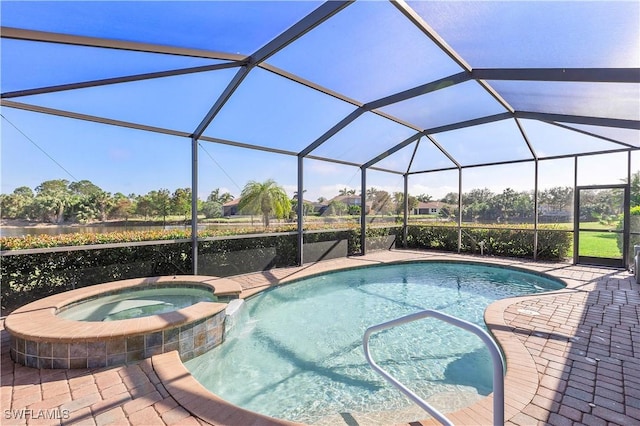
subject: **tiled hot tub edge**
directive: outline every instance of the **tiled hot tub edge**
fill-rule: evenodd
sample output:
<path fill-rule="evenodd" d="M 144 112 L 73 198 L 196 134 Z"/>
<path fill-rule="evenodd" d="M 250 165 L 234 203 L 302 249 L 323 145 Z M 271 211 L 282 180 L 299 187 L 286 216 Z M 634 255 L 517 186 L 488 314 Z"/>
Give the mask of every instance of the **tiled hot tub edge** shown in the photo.
<path fill-rule="evenodd" d="M 56 311 L 67 304 L 99 293 L 160 283 L 188 282 L 187 286 L 200 285 L 210 286 L 216 295 L 223 294 L 228 297 L 237 297 L 241 290 L 238 284 L 222 278 L 202 276 L 184 276 L 179 277 L 161 277 L 137 279 L 109 283 L 75 290 L 66 295 L 62 293 L 37 301 L 18 309 L 5 320 L 5 328 L 10 334 L 10 356 L 15 362 L 28 367 L 49 369 L 68 368 L 95 368 L 115 366 L 134 362 L 166 352 L 177 351 L 184 361 L 202 354 L 220 344 L 223 340 L 226 303 L 202 302 L 178 310 L 157 315 L 110 322 L 88 322 L 67 320 L 56 315 Z"/>
<path fill-rule="evenodd" d="M 71 342 L 63 341 L 30 340 L 12 336 L 10 352 L 12 358 L 15 362 L 28 367 L 49 369 L 66 368 L 96 368 L 121 365 L 137 361 L 167 352 L 177 351 L 185 361 L 204 353 L 220 344 L 223 340 L 225 312 L 223 307 L 218 311 L 207 317 L 174 327 L 152 332 L 91 341 L 87 340 Z"/>

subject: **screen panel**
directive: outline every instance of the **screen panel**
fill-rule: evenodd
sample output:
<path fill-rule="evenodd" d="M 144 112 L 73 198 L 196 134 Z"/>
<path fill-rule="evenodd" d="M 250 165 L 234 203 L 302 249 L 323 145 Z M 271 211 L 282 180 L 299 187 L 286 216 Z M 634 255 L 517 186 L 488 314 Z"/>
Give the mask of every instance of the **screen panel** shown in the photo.
<path fill-rule="evenodd" d="M 402 220 L 404 209 L 404 178 L 400 175 L 370 170 L 367 170 L 366 181 L 367 179 L 366 198 L 367 211 L 366 220 L 368 225 L 379 226 L 395 226 L 397 222 Z"/>
<path fill-rule="evenodd" d="M 198 178 L 199 196 L 201 200 L 209 200 L 218 201 L 216 218 L 222 216 L 223 221 L 204 221 L 203 227 L 217 229 L 226 226 L 233 228 L 246 228 L 262 232 L 265 228 L 274 229 L 284 226 L 290 226 L 290 221 L 293 209 L 286 210 L 282 218 L 275 217 L 275 211 L 269 214 L 269 227 L 265 226 L 262 213 L 257 211 L 242 211 L 238 204 L 244 189 L 252 182 L 265 186 L 278 188 L 284 192 L 288 200 L 292 199 L 297 187 L 297 160 L 295 156 L 291 156 L 203 141 L 199 141 Z M 266 185 L 268 181 L 273 181 L 271 185 Z M 231 197 L 222 197 L 228 193 Z"/>
<path fill-rule="evenodd" d="M 132 198 L 165 189 L 172 193 L 179 188 L 189 188 L 191 184 L 191 143 L 189 139 L 76 120 L 24 111 L 3 108 L 2 139 L 2 193 L 11 193 L 16 187 L 25 186 L 34 189 L 46 181 L 63 179 L 70 182 L 89 181 L 104 191 L 113 194 L 120 193 Z"/>
<path fill-rule="evenodd" d="M 575 163 L 573 158 L 568 158 L 564 159 L 546 160 L 539 162 L 538 171 L 538 215 L 539 227 L 543 229 L 556 229 L 569 232 L 573 231 L 574 209 L 574 184 L 575 178 L 574 167 Z"/>
<path fill-rule="evenodd" d="M 286 150 L 301 151 L 335 124 L 356 108 L 354 106 L 267 71 L 258 68 L 251 71 L 240 86 L 205 131 L 204 135 Z"/>
<path fill-rule="evenodd" d="M 577 182 L 578 186 L 601 185 L 618 185 L 627 181 L 628 159 L 628 155 L 625 151 L 621 153 L 595 155 L 590 155 L 578 157 L 578 178 Z"/>
<path fill-rule="evenodd" d="M 587 135 L 547 123 L 542 122 L 535 120 L 520 120 L 521 123 L 534 150 L 539 158 L 543 158 L 574 154 L 580 154 L 624 148 L 619 145 L 593 136 Z"/>
<path fill-rule="evenodd" d="M 481 117 L 505 112 L 504 108 L 484 89 L 476 81 L 469 81 L 432 92 L 381 108 L 384 112 L 425 129 L 464 121 Z"/>
<path fill-rule="evenodd" d="M 155 72 L 165 71 L 223 63 L 224 61 L 139 52 L 35 42 L 2 38 L 0 41 L 2 92 L 7 92 L 118 77 Z"/>
<path fill-rule="evenodd" d="M 463 222 L 479 225 L 486 224 L 501 224 L 514 226 L 529 224 L 533 222 L 534 211 L 533 194 L 535 174 L 534 162 L 463 169 L 463 212 L 462 216 Z M 509 175 L 509 179 L 504 178 Z"/>
<path fill-rule="evenodd" d="M 622 83 L 551 82 L 509 81 L 488 81 L 491 85 L 511 106 L 520 111 L 538 112 L 573 115 L 578 116 L 612 118 L 628 120 L 640 120 L 640 84 Z"/>
<path fill-rule="evenodd" d="M 640 63 L 640 28 L 637 23 L 640 10 L 638 2 L 617 1 L 597 2 L 587 1 L 519 2 L 457 1 L 453 2 L 433 1 L 408 1 L 409 5 L 457 52 L 474 68 L 581 67 L 638 67 Z"/>
<path fill-rule="evenodd" d="M 232 69 L 226 69 L 195 74 L 176 76 L 80 89 L 69 91 L 28 96 L 20 98 L 21 102 L 47 107 L 96 116 L 188 132 L 192 132 L 207 113 L 237 71 Z"/>
<path fill-rule="evenodd" d="M 442 150 L 435 145 L 432 141 L 426 138 L 422 138 L 411 166 L 411 172 L 419 172 L 433 170 L 437 170 L 446 168 L 457 167 L 445 154 Z"/>
<path fill-rule="evenodd" d="M 362 164 L 416 134 L 415 130 L 385 118 L 373 113 L 364 113 L 312 152 L 313 155 L 358 163 Z"/>
<path fill-rule="evenodd" d="M 408 191 L 418 202 L 416 206 L 411 210 L 411 214 L 409 220 L 416 223 L 432 222 L 445 223 L 451 225 L 456 225 L 458 220 L 458 207 L 459 173 L 457 170 L 415 174 L 409 176 Z"/>
<path fill-rule="evenodd" d="M 304 199 L 311 205 L 306 208 L 312 208 L 305 220 L 305 229 L 311 230 L 329 226 L 340 228 L 355 226 L 359 223 L 360 213 L 361 173 L 360 168 L 336 163 L 305 158 L 303 167 L 305 192 Z"/>
<path fill-rule="evenodd" d="M 459 163 L 464 166 L 517 160 L 533 159 L 532 154 L 516 124 L 513 120 L 503 120 L 495 122 L 440 133 L 433 136 L 436 141 Z"/>
<path fill-rule="evenodd" d="M 115 39 L 180 47 L 204 49 L 249 55 L 322 4 L 316 1 L 290 2 L 269 1 L 253 2 L 221 1 L 120 1 L 116 2 L 104 1 L 61 2 L 35 1 L 2 1 L 1 6 L 1 23 L 5 26 L 77 35 Z"/>
<path fill-rule="evenodd" d="M 388 2 L 365 2 L 354 3 L 268 60 L 269 63 L 362 102 L 367 102 L 453 74 L 462 70 Z"/>
<path fill-rule="evenodd" d="M 373 167 L 376 167 L 403 173 L 408 171 L 410 165 L 416 149 L 416 142 L 413 142 L 403 148 L 387 156 L 373 165 Z"/>
<path fill-rule="evenodd" d="M 573 123 L 559 123 L 565 126 L 606 138 L 612 139 L 614 141 L 620 142 L 640 148 L 640 130 L 619 128 L 599 126 L 575 124 Z"/>

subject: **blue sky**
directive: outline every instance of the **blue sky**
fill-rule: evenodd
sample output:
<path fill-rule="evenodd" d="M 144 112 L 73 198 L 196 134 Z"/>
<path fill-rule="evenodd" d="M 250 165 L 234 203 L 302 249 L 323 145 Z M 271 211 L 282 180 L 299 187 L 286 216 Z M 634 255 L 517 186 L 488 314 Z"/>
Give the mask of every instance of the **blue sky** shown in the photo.
<path fill-rule="evenodd" d="M 640 67 L 637 2 L 587 2 L 576 8 L 572 2 L 504 3 L 498 10 L 495 3 L 410 3 L 419 13 L 434 17 L 430 23 L 472 66 L 585 67 L 603 66 Z M 6 194 L 23 185 L 33 188 L 47 179 L 90 180 L 108 192 L 144 194 L 153 189 L 190 187 L 191 139 L 102 125 L 2 107 L 1 192 Z M 245 54 L 250 54 L 315 8 L 319 2 L 1 2 L 2 25 Z M 349 7 L 266 62 L 365 103 L 460 71 L 460 67 L 448 59 L 395 9 L 387 3 L 360 2 Z M 356 107 L 260 69 L 254 69 L 204 133 L 208 136 L 296 152 L 302 150 Z M 16 101 L 188 132 L 193 131 L 237 71 L 233 69 L 17 98 Z M 2 39 L 1 92 L 80 81 L 211 64 L 222 61 L 71 46 L 61 46 Z M 199 197 L 204 198 L 216 187 L 238 196 L 246 181 L 273 178 L 291 194 L 296 190 L 296 157 L 202 142 L 199 152 Z M 617 118 L 632 118 L 638 104 L 637 87 L 625 98 L 624 87 L 604 84 L 532 84 L 518 87 L 508 82 L 496 82 L 519 108 L 532 110 L 548 108 L 557 113 L 610 114 Z M 386 107 L 384 111 L 425 128 L 504 111 L 472 81 Z M 365 162 L 416 132 L 371 114 L 365 114 L 312 153 L 321 156 L 339 156 L 347 161 Z M 521 159 L 530 154 L 511 120 L 482 126 L 481 133 L 463 130 L 435 135 L 439 143 L 463 162 Z M 332 198 L 342 188 L 361 189 L 359 168 L 312 160 L 304 160 L 305 199 Z M 564 154 L 579 146 L 588 151 L 612 147 L 609 143 L 530 120 L 523 120 L 528 135 L 539 153 Z M 463 173 L 463 190 L 486 186 L 498 193 L 504 188 L 533 189 L 532 164 L 470 169 Z M 619 183 L 626 165 L 626 155 L 580 159 L 579 184 Z M 409 191 L 413 194 L 425 193 L 438 197 L 458 190 L 456 171 L 411 177 Z M 567 161 L 541 162 L 541 186 L 573 185 L 573 169 L 567 174 Z M 446 159 L 423 139 L 414 163 L 414 170 L 451 165 Z M 370 171 L 367 186 L 394 192 L 403 190 L 402 176 Z M 381 161 L 379 166 L 403 171 L 414 150 L 413 145 Z M 575 93 L 597 93 L 599 102 L 591 104 Z M 624 139 L 639 144 L 637 131 L 630 133 Z M 456 30 L 461 26 L 470 28 L 466 34 Z M 516 18 L 525 16 L 528 27 Z M 559 102 L 550 96 L 560 92 Z M 640 167 L 634 156 L 634 170 Z"/>

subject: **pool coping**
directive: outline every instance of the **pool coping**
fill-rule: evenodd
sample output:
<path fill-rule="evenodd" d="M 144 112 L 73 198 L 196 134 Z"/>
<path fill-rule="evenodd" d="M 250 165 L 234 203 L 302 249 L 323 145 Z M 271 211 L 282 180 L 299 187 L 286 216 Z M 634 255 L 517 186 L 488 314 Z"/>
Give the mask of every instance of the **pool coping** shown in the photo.
<path fill-rule="evenodd" d="M 174 351 L 152 357 L 153 369 L 171 397 L 185 409 L 197 417 L 213 425 L 246 426 L 254 425 L 267 426 L 282 426 L 301 425 L 303 424 L 280 419 L 274 418 L 241 408 L 219 397 L 207 389 L 193 377 L 183 364 L 177 352 Z"/>
<path fill-rule="evenodd" d="M 539 377 L 535 361 L 523 343 L 519 340 L 505 320 L 504 315 L 506 308 L 515 303 L 548 295 L 565 293 L 572 290 L 576 284 L 569 279 L 548 274 L 536 264 L 528 266 L 526 261 L 521 260 L 492 258 L 462 258 L 458 255 L 449 259 L 447 256 L 426 258 L 420 256 L 416 258 L 400 259 L 383 262 L 385 264 L 419 262 L 434 262 L 449 261 L 490 265 L 524 271 L 551 278 L 565 284 L 565 288 L 535 294 L 502 299 L 492 303 L 485 310 L 484 320 L 490 332 L 499 344 L 504 356 L 507 367 L 504 382 L 504 420 L 508 421 L 522 411 L 534 398 L 539 386 Z M 196 417 L 216 425 L 258 424 L 263 425 L 283 425 L 300 424 L 269 417 L 240 408 L 222 399 L 199 383 L 186 368 L 176 353 L 166 353 L 152 357 L 154 368 L 172 397 Z M 493 393 L 460 410 L 445 413 L 454 424 L 493 424 Z M 322 273 L 373 266 L 367 262 L 361 265 L 353 265 L 334 268 L 323 271 L 315 271 L 311 268 L 302 270 L 299 274 L 290 275 L 269 285 L 259 286 L 243 291 L 239 297 L 247 298 L 274 286 L 284 285 Z M 421 426 L 441 424 L 431 417 L 420 421 Z M 243 419 L 240 423 L 226 422 L 231 419 Z M 179 386 L 171 385 L 179 377 Z M 183 389 L 189 389 L 188 393 L 184 395 Z"/>
<path fill-rule="evenodd" d="M 215 296 L 238 296 L 241 291 L 240 284 L 229 279 L 202 275 L 190 276 L 179 275 L 129 279 L 86 287 L 50 296 L 30 303 L 15 310 L 5 320 L 5 328 L 13 337 L 35 341 L 52 341 L 62 343 L 89 342 L 98 339 L 113 338 L 152 333 L 171 327 L 194 322 L 223 311 L 227 303 L 213 302 L 202 302 L 174 311 L 162 314 L 113 322 L 85 322 L 66 319 L 56 315 L 59 309 L 85 299 L 109 292 L 140 287 L 159 286 L 170 286 L 177 282 L 197 284 L 211 288 Z"/>

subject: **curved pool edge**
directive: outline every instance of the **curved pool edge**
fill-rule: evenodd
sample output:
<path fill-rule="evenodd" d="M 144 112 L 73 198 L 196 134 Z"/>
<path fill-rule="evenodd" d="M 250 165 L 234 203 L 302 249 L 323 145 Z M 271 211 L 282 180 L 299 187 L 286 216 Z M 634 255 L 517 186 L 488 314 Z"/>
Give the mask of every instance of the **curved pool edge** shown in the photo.
<path fill-rule="evenodd" d="M 565 288 L 553 289 L 539 293 L 506 298 L 491 303 L 485 310 L 485 322 L 492 336 L 497 342 L 504 355 L 506 367 L 505 382 L 505 408 L 504 417 L 506 422 L 522 411 L 534 398 L 538 390 L 540 382 L 535 360 L 522 341 L 516 336 L 514 327 L 508 325 L 504 315 L 508 307 L 523 301 L 555 295 L 573 290 L 572 280 L 549 274 L 545 267 L 541 268 L 539 263 L 530 264 L 520 259 L 482 258 L 471 257 L 466 259 L 443 256 L 429 259 L 422 258 L 400 259 L 378 263 L 334 267 L 327 271 L 304 270 L 301 274 L 289 274 L 283 279 L 241 292 L 240 298 L 248 298 L 270 288 L 294 283 L 300 280 L 327 273 L 385 265 L 424 262 L 449 262 L 475 264 L 505 268 L 542 276 L 564 284 Z M 197 404 L 192 401 L 187 401 L 194 409 L 185 408 L 197 417 L 200 417 L 198 405 L 205 406 L 213 401 L 222 409 L 230 415 L 235 411 L 252 419 L 265 416 L 231 404 L 205 388 L 191 374 L 177 356 L 170 360 L 163 353 L 157 361 L 168 363 L 174 371 L 178 371 L 190 387 L 198 388 L 196 399 Z M 476 402 L 459 410 L 446 413 L 447 417 L 455 424 L 493 424 L 493 393 Z M 423 426 L 441 424 L 425 413 L 425 418 L 418 422 Z M 285 420 L 267 417 L 271 423 L 264 424 L 285 425 L 297 424 Z M 239 423 L 213 423 L 235 425 Z M 201 418 L 206 421 L 215 417 Z M 208 417 L 217 413 L 207 413 Z"/>
<path fill-rule="evenodd" d="M 519 338 L 529 347 L 529 340 L 535 339 L 535 349 L 531 351 L 537 364 L 540 381 L 537 392 L 530 404 L 514 416 L 506 418 L 506 424 L 516 425 L 548 422 L 549 416 L 557 416 L 563 406 L 564 388 L 556 388 L 557 383 L 566 380 L 546 375 L 547 370 L 545 356 L 551 353 L 543 347 L 550 337 L 538 335 L 538 330 L 550 335 L 561 330 L 571 338 L 583 323 L 580 312 L 588 306 L 603 308 L 616 305 L 608 299 L 599 297 L 602 291 L 610 297 L 613 292 L 633 293 L 636 298 L 639 286 L 631 274 L 606 268 L 583 267 L 561 262 L 537 262 L 513 259 L 491 259 L 490 262 L 524 265 L 533 270 L 545 272 L 570 283 L 570 287 L 555 294 L 548 293 L 514 299 L 504 299 L 495 303 L 511 302 L 503 313 L 504 321 L 517 329 Z M 159 424 L 166 418 L 165 424 L 175 424 L 175 415 L 179 414 L 186 424 L 204 424 L 201 420 L 180 407 L 167 392 L 154 371 L 151 358 L 122 367 L 74 372 L 71 377 L 91 378 L 98 386 L 84 397 L 94 396 L 99 401 L 95 406 L 94 416 L 107 416 L 107 411 L 125 405 L 120 395 L 109 400 L 112 404 L 105 406 L 104 401 L 100 401 L 100 395 L 107 385 L 101 386 L 102 382 L 119 375 L 129 384 L 131 377 L 139 380 L 141 374 L 148 378 L 146 384 L 154 393 L 158 391 L 163 399 L 157 404 L 162 407 L 155 418 L 145 417 L 142 421 L 138 411 L 121 420 L 135 426 L 147 426 L 153 420 Z M 268 271 L 230 277 L 241 284 L 244 289 L 271 286 L 275 280 L 294 275 L 302 269 L 308 270 L 331 269 L 349 264 L 382 263 L 390 259 L 396 261 L 399 257 L 424 258 L 474 258 L 469 255 L 447 254 L 433 251 L 394 250 L 381 253 L 370 253 L 365 257 L 326 261 L 310 266 L 277 269 Z M 7 385 L 7 402 L 23 408 L 24 394 L 19 386 L 13 387 L 12 383 L 33 383 L 37 386 L 50 378 L 49 373 L 15 365 L 9 358 L 9 337 L 4 329 L 5 318 L 0 318 L 0 329 L 3 334 L 2 357 Z M 566 313 L 557 316 L 559 321 L 575 317 L 575 321 L 567 330 L 555 324 L 550 330 L 547 322 L 556 316 L 552 311 L 563 308 L 569 303 L 578 314 Z M 479 415 L 466 409 L 448 414 L 459 424 L 478 424 Z M 72 404 L 74 408 L 69 407 L 71 422 L 86 421 L 88 408 Z M 580 388 L 583 384 L 583 374 L 569 374 L 565 385 Z M 52 407 L 59 406 L 59 395 L 42 394 L 42 403 Z M 610 412 L 605 409 L 593 415 L 592 420 L 605 424 L 610 418 Z M 626 419 L 626 424 L 632 424 L 640 419 L 637 414 L 626 416 L 617 413 L 615 418 Z M 612 320 L 615 327 L 621 319 L 608 310 L 604 315 L 604 320 Z M 609 364 L 605 371 L 621 375 L 622 367 Z M 436 421 L 424 419 L 411 425 L 436 425 Z M 489 412 L 492 401 L 490 397 L 479 410 Z M 539 309 L 540 317 L 531 316 L 530 309 Z M 509 397 L 519 389 L 510 387 L 506 389 Z M 557 362 L 569 361 L 571 354 L 567 353 Z M 637 370 L 630 370 L 631 379 L 638 376 Z M 72 399 L 71 392 L 67 384 L 66 398 Z M 130 389 L 122 395 L 132 394 L 140 388 Z M 597 302 L 588 303 L 590 297 L 597 297 Z M 586 333 L 584 337 L 587 342 L 592 334 Z M 626 340 L 624 345 L 630 345 L 631 340 Z M 69 382 L 62 376 L 61 383 Z M 168 412 L 166 407 L 176 407 Z M 625 306 L 633 303 L 630 298 Z"/>
<path fill-rule="evenodd" d="M 469 260 L 474 263 L 503 267 L 536 274 L 563 283 L 566 287 L 534 294 L 511 297 L 495 301 L 485 308 L 484 320 L 487 327 L 503 353 L 506 371 L 504 379 L 504 418 L 506 423 L 520 412 L 532 402 L 536 395 L 540 386 L 540 377 L 535 359 L 523 342 L 517 336 L 517 332 L 528 336 L 532 331 L 525 329 L 520 330 L 507 322 L 505 315 L 509 307 L 523 302 L 541 299 L 575 291 L 576 284 L 574 280 L 552 275 L 538 264 L 529 265 L 525 260 L 490 259 Z M 493 392 L 481 400 L 469 406 L 454 412 L 446 413 L 447 417 L 455 424 L 493 424 Z M 422 426 L 441 425 L 434 419 L 430 418 L 420 422 Z"/>
<path fill-rule="evenodd" d="M 415 263 L 462 263 L 472 265 L 480 265 L 512 270 L 532 274 L 546 278 L 564 285 L 562 289 L 552 289 L 536 294 L 545 294 L 555 291 L 560 291 L 566 289 L 569 285 L 566 280 L 552 275 L 543 270 L 530 268 L 526 267 L 525 261 L 521 260 L 515 260 L 512 262 L 505 262 L 505 259 L 471 256 L 463 259 L 452 257 L 445 256 L 447 255 L 433 258 L 419 258 L 399 259 L 378 263 L 368 263 L 353 265 L 347 265 L 334 268 L 330 270 L 311 271 L 303 271 L 299 273 L 288 275 L 284 278 L 272 283 L 258 286 L 248 289 L 244 289 L 240 296 L 242 298 L 247 298 L 273 287 L 285 285 L 293 284 L 301 280 L 312 278 L 329 273 L 371 268 L 383 265 L 397 265 Z M 529 295 L 518 296 L 519 298 L 528 296 Z"/>
<path fill-rule="evenodd" d="M 170 395 L 191 414 L 207 422 L 218 425 L 301 425 L 303 424 L 270 417 L 241 408 L 223 399 L 207 389 L 193 376 L 180 359 L 176 352 L 153 356 L 152 361 L 154 370 Z M 512 418 L 528 405 L 536 394 L 539 384 L 538 372 L 532 356 L 506 323 L 504 316 L 506 309 L 513 304 L 528 298 L 535 299 L 545 295 L 540 294 L 533 296 L 527 296 L 503 299 L 495 302 L 488 307 L 485 316 L 489 329 L 504 353 L 508 367 L 505 377 L 505 420 Z M 447 413 L 446 416 L 455 424 L 493 424 L 493 393 L 479 401 L 459 410 Z M 420 421 L 420 425 L 441 425 L 435 419 L 429 418 L 425 415 L 425 419 Z"/>
<path fill-rule="evenodd" d="M 268 426 L 292 426 L 301 424 L 271 417 L 240 408 L 219 397 L 207 389 L 195 379 L 183 364 L 178 353 L 174 351 L 154 356 L 151 359 L 154 371 L 168 392 L 183 408 L 202 420 L 211 424 L 221 426 L 253 425 Z"/>

